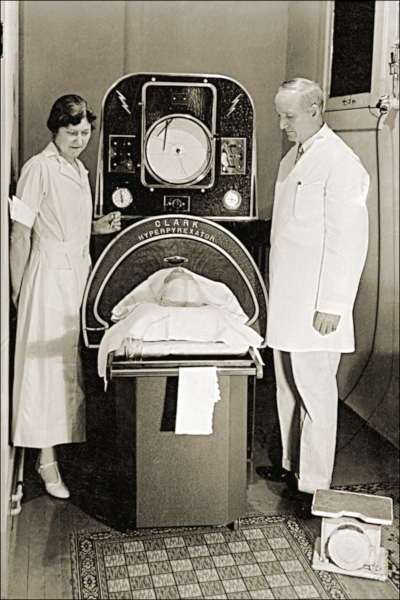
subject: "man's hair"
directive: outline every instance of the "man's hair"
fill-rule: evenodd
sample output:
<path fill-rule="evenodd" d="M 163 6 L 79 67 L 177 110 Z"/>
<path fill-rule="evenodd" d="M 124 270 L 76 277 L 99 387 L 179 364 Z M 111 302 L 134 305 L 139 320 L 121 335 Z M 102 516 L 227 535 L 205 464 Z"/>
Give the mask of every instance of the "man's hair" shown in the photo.
<path fill-rule="evenodd" d="M 321 87 L 315 82 L 311 80 L 303 78 L 295 78 L 285 82 L 278 88 L 278 92 L 285 90 L 292 90 L 301 94 L 305 106 L 310 106 L 313 104 L 317 104 L 321 109 L 322 113 L 324 109 L 324 96 Z"/>

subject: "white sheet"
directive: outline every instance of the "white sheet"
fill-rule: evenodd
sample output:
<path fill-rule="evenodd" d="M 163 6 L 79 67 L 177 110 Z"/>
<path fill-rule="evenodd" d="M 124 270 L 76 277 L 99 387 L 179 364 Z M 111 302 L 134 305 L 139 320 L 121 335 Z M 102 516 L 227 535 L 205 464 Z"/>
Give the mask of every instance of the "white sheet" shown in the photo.
<path fill-rule="evenodd" d="M 106 332 L 101 342 L 98 355 L 98 372 L 101 377 L 105 377 L 106 371 L 107 357 L 109 353 L 120 348 L 125 338 L 130 337 L 141 338 L 143 342 L 181 340 L 199 342 L 221 342 L 234 346 L 248 346 L 259 347 L 263 341 L 261 336 L 250 327 L 246 326 L 239 318 L 223 309 L 214 306 L 190 307 L 165 307 L 147 302 L 141 302 L 132 308 L 126 318 L 119 321 Z"/>
<path fill-rule="evenodd" d="M 125 339 L 131 337 L 139 340 L 142 351 L 149 355 L 149 345 L 155 344 L 162 356 L 173 353 L 172 345 L 176 344 L 175 353 L 181 353 L 184 345 L 184 353 L 190 353 L 190 344 L 210 346 L 223 346 L 225 352 L 232 348 L 240 348 L 240 354 L 244 354 L 250 346 L 257 348 L 263 341 L 262 337 L 250 327 L 245 325 L 248 319 L 235 296 L 226 285 L 197 275 L 186 269 L 179 268 L 176 283 L 174 272 L 169 280 L 179 285 L 166 286 L 165 281 L 172 272 L 178 270 L 174 267 L 156 272 L 124 298 L 114 307 L 111 318 L 116 323 L 103 335 L 98 354 L 98 374 L 106 380 L 106 369 L 108 353 L 114 351 L 121 355 Z M 214 405 L 220 398 L 216 366 L 209 367 L 179 367 L 179 373 L 177 414 L 175 433 L 181 435 L 208 435 L 212 433 Z M 160 348 L 160 344 L 167 344 L 167 348 Z M 186 284 L 189 280 L 192 285 L 190 289 Z M 197 346 L 193 353 L 200 353 Z M 179 275 L 183 272 L 189 277 Z M 196 305 L 204 302 L 205 306 Z M 175 304 L 181 302 L 181 306 Z"/>

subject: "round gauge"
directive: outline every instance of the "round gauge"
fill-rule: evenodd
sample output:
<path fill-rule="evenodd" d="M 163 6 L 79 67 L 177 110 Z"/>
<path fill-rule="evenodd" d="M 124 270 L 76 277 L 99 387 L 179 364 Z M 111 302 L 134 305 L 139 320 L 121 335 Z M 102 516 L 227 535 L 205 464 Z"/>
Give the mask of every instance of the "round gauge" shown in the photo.
<path fill-rule="evenodd" d="M 112 195 L 112 200 L 115 206 L 119 208 L 125 208 L 132 203 L 133 199 L 131 192 L 126 188 L 117 188 Z"/>
<path fill-rule="evenodd" d="M 226 208 L 232 210 L 236 210 L 240 206 L 242 199 L 240 193 L 235 190 L 230 190 L 224 195 L 223 199 L 223 203 Z"/>
<path fill-rule="evenodd" d="M 149 130 L 145 140 L 145 158 L 147 167 L 152 175 L 160 182 L 178 185 L 184 185 L 199 181 L 205 177 L 211 167 L 212 155 L 212 138 L 208 129 L 198 120 L 192 117 L 184 115 L 170 115 L 155 122 Z"/>

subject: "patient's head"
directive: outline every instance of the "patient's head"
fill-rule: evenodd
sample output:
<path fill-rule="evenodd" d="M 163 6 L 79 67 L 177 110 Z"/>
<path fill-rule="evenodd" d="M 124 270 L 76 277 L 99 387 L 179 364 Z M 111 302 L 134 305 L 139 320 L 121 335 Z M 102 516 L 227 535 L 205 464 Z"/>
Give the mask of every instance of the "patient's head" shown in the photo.
<path fill-rule="evenodd" d="M 193 307 L 203 306 L 207 303 L 202 293 L 199 283 L 194 279 L 193 275 L 185 271 L 181 267 L 177 267 L 165 278 L 160 297 L 160 302 L 162 306 Z"/>

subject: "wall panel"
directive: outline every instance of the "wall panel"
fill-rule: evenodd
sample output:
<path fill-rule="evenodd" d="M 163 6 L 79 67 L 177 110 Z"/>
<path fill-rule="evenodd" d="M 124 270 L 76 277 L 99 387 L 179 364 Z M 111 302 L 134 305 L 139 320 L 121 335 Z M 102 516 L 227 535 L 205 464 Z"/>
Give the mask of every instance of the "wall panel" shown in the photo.
<path fill-rule="evenodd" d="M 258 164 L 258 188 L 260 217 L 267 218 L 271 216 L 274 185 L 280 158 L 281 136 L 274 110 L 274 95 L 285 74 L 288 1 L 225 1 L 221 2 L 181 1 L 81 1 L 77 2 L 60 0 L 52 3 L 44 1 L 22 1 L 21 76 L 21 107 L 22 127 L 20 144 L 21 165 L 33 154 L 42 149 L 49 139 L 46 122 L 53 101 L 64 93 L 77 93 L 86 98 L 98 114 L 107 89 L 123 75 L 136 72 L 185 72 L 216 73 L 236 79 L 247 88 L 255 104 L 257 124 Z M 94 190 L 98 136 L 95 132 L 88 149 L 81 156 L 90 172 L 90 179 Z"/>
<path fill-rule="evenodd" d="M 20 166 L 34 154 L 41 151 L 51 139 L 51 134 L 45 125 L 53 102 L 63 94 L 75 93 L 85 98 L 99 116 L 101 101 L 110 84 L 124 74 L 124 26 L 125 2 L 116 0 L 111 2 L 95 1 L 49 1 L 21 1 L 21 40 L 20 44 L 21 60 L 21 111 Z M 88 147 L 82 155 L 82 159 L 89 170 L 92 188 L 94 184 L 97 158 L 98 128 Z"/>
<path fill-rule="evenodd" d="M 9 434 L 10 402 L 9 370 L 11 361 L 10 352 L 10 297 L 9 274 L 9 226 L 8 195 L 12 193 L 13 173 L 16 166 L 16 157 L 18 130 L 18 102 L 18 1 L 1 2 L 1 23 L 4 24 L 1 66 L 1 148 L 0 156 L 1 160 L 0 229 L 1 249 L 0 253 L 1 289 L 1 375 L 0 379 L 1 391 L 1 503 L 1 598 L 7 598 L 10 533 L 12 525 L 11 506 L 12 485 L 15 451 L 10 445 Z"/>
<path fill-rule="evenodd" d="M 330 127 L 349 145 L 360 158 L 372 179 L 367 201 L 370 224 L 368 256 L 361 280 L 354 311 L 356 339 L 356 353 L 343 355 L 338 374 L 339 396 L 354 410 L 373 427 L 395 445 L 399 445 L 398 412 L 398 362 L 399 358 L 398 323 L 399 292 L 398 285 L 398 181 L 399 177 L 398 160 L 399 119 L 398 110 L 392 109 L 382 121 L 379 133 L 379 165 L 376 144 L 376 129 L 379 113 L 375 108 L 325 112 L 325 119 Z M 331 3 L 323 1 L 315 2 L 290 1 L 289 6 L 288 39 L 286 73 L 287 80 L 297 76 L 313 79 L 325 88 L 329 77 L 330 32 L 326 28 L 331 21 L 327 14 Z M 377 21 L 376 43 L 380 53 L 394 41 L 394 17 L 386 20 Z M 388 75 L 389 51 L 381 63 L 385 66 L 372 77 L 380 83 L 381 89 L 387 93 L 391 92 L 391 82 Z M 396 3 L 384 3 L 391 12 L 396 12 Z M 283 153 L 287 152 L 292 145 L 283 139 Z"/>
<path fill-rule="evenodd" d="M 281 135 L 274 106 L 274 98 L 278 87 L 285 77 L 288 2 L 282 1 L 248 1 L 202 1 L 139 1 L 127 3 L 126 34 L 126 56 L 125 60 L 127 73 L 154 72 L 220 74 L 237 80 L 248 90 L 255 104 L 258 157 L 258 193 L 260 218 L 271 217 L 275 181 L 281 155 Z"/>

